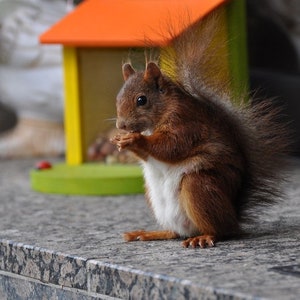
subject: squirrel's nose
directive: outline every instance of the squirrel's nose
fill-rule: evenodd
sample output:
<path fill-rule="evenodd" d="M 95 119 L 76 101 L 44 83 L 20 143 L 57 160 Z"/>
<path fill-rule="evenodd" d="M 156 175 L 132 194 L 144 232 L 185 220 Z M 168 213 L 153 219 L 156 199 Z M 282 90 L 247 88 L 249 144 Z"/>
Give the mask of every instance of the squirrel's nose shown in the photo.
<path fill-rule="evenodd" d="M 116 126 L 119 130 L 120 129 L 126 130 L 126 123 L 124 119 L 117 119 Z"/>

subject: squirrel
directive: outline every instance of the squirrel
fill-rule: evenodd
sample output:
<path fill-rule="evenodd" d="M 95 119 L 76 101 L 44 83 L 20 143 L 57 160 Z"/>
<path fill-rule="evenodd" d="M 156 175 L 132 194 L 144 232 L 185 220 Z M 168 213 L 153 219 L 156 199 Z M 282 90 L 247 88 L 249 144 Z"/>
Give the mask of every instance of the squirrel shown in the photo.
<path fill-rule="evenodd" d="M 120 151 L 124 149 L 132 151 L 140 159 L 144 174 L 146 199 L 162 229 L 158 231 L 135 231 L 124 233 L 124 241 L 178 239 L 184 239 L 182 243 L 183 247 L 214 247 L 216 242 L 240 235 L 243 221 L 257 218 L 257 207 L 269 206 L 281 198 L 280 183 L 284 180 L 282 171 L 285 166 L 289 146 L 287 126 L 278 121 L 281 111 L 273 106 L 270 100 L 251 102 L 243 95 L 233 101 L 227 84 L 222 80 L 210 82 L 210 75 L 217 70 L 218 61 L 210 58 L 214 45 L 211 37 L 216 29 L 216 17 L 206 18 L 200 26 L 202 35 L 196 37 L 193 28 L 186 30 L 184 34 L 174 39 L 168 62 L 173 66 L 173 73 L 163 70 L 155 60 L 147 62 L 145 71 L 136 71 L 129 62 L 123 64 L 122 71 L 125 82 L 117 96 L 116 104 L 117 112 L 116 127 L 121 131 L 110 140 Z M 206 66 L 207 62 L 215 66 Z"/>

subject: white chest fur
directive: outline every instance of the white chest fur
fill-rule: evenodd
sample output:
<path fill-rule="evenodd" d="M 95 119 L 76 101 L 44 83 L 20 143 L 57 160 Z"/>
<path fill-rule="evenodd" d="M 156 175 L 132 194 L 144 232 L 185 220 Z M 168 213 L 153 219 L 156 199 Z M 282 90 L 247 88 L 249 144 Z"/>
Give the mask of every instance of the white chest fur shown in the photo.
<path fill-rule="evenodd" d="M 142 163 L 144 171 L 144 175 L 148 190 L 148 192 L 153 210 L 158 223 L 166 230 L 171 230 L 183 236 L 191 236 L 197 233 L 197 230 L 188 218 L 185 212 L 180 205 L 179 199 L 180 185 L 182 177 L 186 171 L 185 167 L 178 165 L 171 165 L 158 161 L 151 157 L 149 157 L 147 161 Z"/>

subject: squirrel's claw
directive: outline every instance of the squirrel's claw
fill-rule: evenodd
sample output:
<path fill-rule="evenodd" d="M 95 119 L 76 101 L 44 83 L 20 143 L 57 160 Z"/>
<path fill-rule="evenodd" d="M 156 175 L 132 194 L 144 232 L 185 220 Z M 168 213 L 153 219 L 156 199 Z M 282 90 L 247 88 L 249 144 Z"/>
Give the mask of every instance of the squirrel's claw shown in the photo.
<path fill-rule="evenodd" d="M 119 151 L 120 151 L 126 148 L 131 145 L 140 137 L 140 133 L 127 133 L 123 134 L 119 134 L 112 138 L 110 141 L 117 146 L 118 150 Z"/>

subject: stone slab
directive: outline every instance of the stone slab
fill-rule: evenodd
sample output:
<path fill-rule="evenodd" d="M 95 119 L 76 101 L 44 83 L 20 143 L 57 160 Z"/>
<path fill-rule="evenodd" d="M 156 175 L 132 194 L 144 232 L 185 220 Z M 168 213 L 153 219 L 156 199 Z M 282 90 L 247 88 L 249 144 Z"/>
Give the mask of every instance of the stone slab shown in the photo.
<path fill-rule="evenodd" d="M 139 242 L 125 243 L 122 239 L 122 232 L 137 229 L 153 229 L 157 227 L 146 205 L 143 195 L 114 197 L 72 196 L 41 194 L 30 189 L 29 172 L 34 165 L 33 160 L 0 161 L 0 268 L 6 275 L 0 274 L 0 290 L 5 292 L 3 281 L 6 287 L 14 282 L 25 280 L 19 287 L 34 284 L 36 288 L 40 284 L 41 292 L 47 288 L 67 289 L 75 295 L 79 291 L 90 297 L 114 297 L 124 299 L 287 299 L 300 299 L 300 279 L 298 275 L 300 264 L 300 161 L 294 158 L 288 181 L 285 187 L 287 193 L 284 201 L 265 212 L 261 212 L 257 222 L 246 226 L 248 234 L 244 238 L 217 243 L 216 248 L 206 249 L 183 249 L 178 240 L 168 241 Z M 62 295 L 57 299 L 64 299 Z"/>

